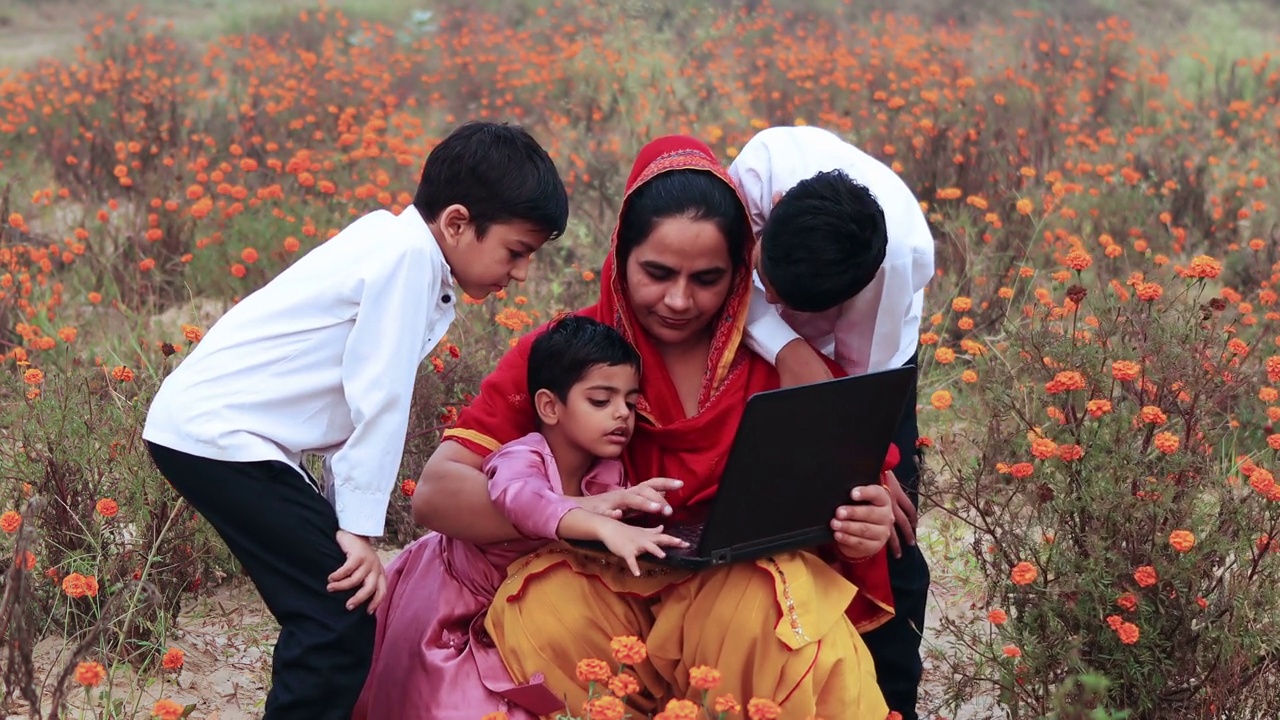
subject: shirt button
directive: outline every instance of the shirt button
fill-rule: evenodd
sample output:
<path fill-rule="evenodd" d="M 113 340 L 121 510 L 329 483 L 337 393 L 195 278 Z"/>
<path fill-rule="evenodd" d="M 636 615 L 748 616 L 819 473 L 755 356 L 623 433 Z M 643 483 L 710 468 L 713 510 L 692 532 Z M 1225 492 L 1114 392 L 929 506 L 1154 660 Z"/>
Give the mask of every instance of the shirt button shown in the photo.
<path fill-rule="evenodd" d="M 447 293 L 442 296 L 441 301 L 442 303 L 447 305 L 452 302 L 452 296 Z"/>

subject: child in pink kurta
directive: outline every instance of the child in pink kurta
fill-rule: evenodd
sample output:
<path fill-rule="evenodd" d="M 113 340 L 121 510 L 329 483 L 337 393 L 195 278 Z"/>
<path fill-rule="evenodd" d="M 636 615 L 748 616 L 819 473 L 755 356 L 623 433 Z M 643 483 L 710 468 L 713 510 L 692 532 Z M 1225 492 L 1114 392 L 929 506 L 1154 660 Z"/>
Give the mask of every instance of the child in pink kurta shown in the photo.
<path fill-rule="evenodd" d="M 683 543 L 652 529 L 636 528 L 607 516 L 627 504 L 622 495 L 639 489 L 624 489 L 621 453 L 634 425 L 634 404 L 638 395 L 639 356 L 614 329 L 584 317 L 568 316 L 543 333 L 530 350 L 529 386 L 541 421 L 541 430 L 502 446 L 484 462 L 491 498 L 523 538 L 480 546 L 432 532 L 410 545 L 386 568 L 388 599 L 379 609 L 374 661 L 353 718 L 357 720 L 476 720 L 491 712 L 504 711 L 511 720 L 536 720 L 536 716 L 513 700 L 515 687 L 492 640 L 485 631 L 485 616 L 510 563 L 557 539 L 599 540 L 634 566 L 636 555 Z M 579 478 L 561 475 L 561 465 L 586 469 Z M 424 589 L 417 594 L 397 591 L 400 585 Z M 585 510 L 584 497 L 598 500 Z"/>

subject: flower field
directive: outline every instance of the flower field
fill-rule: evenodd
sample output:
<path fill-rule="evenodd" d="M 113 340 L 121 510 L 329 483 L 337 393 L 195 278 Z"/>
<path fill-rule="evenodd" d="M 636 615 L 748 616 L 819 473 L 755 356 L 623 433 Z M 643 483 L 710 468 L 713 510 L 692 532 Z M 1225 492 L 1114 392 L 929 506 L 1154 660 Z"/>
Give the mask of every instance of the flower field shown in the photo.
<path fill-rule="evenodd" d="M 778 124 L 816 124 L 838 132 L 897 169 L 915 190 L 935 231 L 938 273 L 929 288 L 921 351 L 926 553 L 949 610 L 930 619 L 928 702 L 941 717 L 999 717 L 1270 718 L 1280 715 L 1280 437 L 1280 56 L 1215 53 L 1188 41 L 1149 47 L 1123 19 L 1102 17 L 1070 26 L 1032 12 L 1009 12 L 999 24 L 936 26 L 884 13 L 855 23 L 845 3 L 785 11 L 766 1 L 715 1 L 671 12 L 647 12 L 636 3 L 553 3 L 438 12 L 398 24 L 372 24 L 319 5 L 245 33 L 195 43 L 139 11 L 90 19 L 80 46 L 27 66 L 0 69 L 0 632 L 6 639 L 1 709 L 22 715 L 38 706 L 87 717 L 242 717 L 262 694 L 202 693 L 184 665 L 195 621 L 240 578 L 224 547 L 154 471 L 139 437 L 149 395 L 221 312 L 363 212 L 408 204 L 431 146 L 466 118 L 520 121 L 552 152 L 571 196 L 568 234 L 539 253 L 531 279 L 490 300 L 467 303 L 447 340 L 423 368 L 386 545 L 390 550 L 418 535 L 407 512 L 419 468 L 482 375 L 514 339 L 556 311 L 590 303 L 632 155 L 651 137 L 683 131 L 705 139 L 727 163 L 756 130 Z M 205 669 L 230 661 L 209 652 Z"/>

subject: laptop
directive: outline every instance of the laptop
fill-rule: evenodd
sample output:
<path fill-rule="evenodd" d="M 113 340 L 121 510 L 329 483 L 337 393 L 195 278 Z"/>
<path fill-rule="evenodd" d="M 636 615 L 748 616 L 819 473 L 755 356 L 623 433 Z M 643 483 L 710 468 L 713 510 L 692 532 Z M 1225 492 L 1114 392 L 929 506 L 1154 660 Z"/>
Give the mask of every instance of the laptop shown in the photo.
<path fill-rule="evenodd" d="M 851 503 L 850 494 L 854 487 L 879 484 L 885 457 L 916 384 L 918 371 L 914 365 L 755 394 L 748 400 L 716 494 L 701 510 L 691 507 L 693 521 L 664 524 L 664 532 L 689 542 L 687 548 L 664 548 L 667 558 L 645 557 L 647 561 L 690 569 L 754 560 L 762 557 L 824 545 L 835 540 L 829 524 L 838 507 Z M 606 551 L 601 543 L 573 543 L 583 547 Z M 900 448 L 901 452 L 913 452 L 915 448 Z"/>

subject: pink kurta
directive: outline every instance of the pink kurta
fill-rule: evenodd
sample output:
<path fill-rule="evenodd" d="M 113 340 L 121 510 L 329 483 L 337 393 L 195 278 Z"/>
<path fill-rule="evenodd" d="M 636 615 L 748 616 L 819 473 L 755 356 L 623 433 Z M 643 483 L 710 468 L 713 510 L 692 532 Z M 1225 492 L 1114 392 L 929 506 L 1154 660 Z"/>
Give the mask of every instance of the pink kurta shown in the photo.
<path fill-rule="evenodd" d="M 525 538 L 506 542 L 477 546 L 433 532 L 407 546 L 387 567 L 387 600 L 379 609 L 373 662 L 353 720 L 476 720 L 489 712 L 506 711 L 512 720 L 536 720 L 535 716 L 506 701 L 499 693 L 514 686 L 499 653 L 484 629 L 486 612 L 511 563 L 555 539 L 560 519 L 578 504 L 564 494 L 555 460 L 543 436 L 535 432 L 503 446 L 489 457 L 484 466 L 494 504 Z M 582 481 L 583 495 L 595 495 L 622 488 L 622 465 L 616 460 L 599 460 Z"/>

